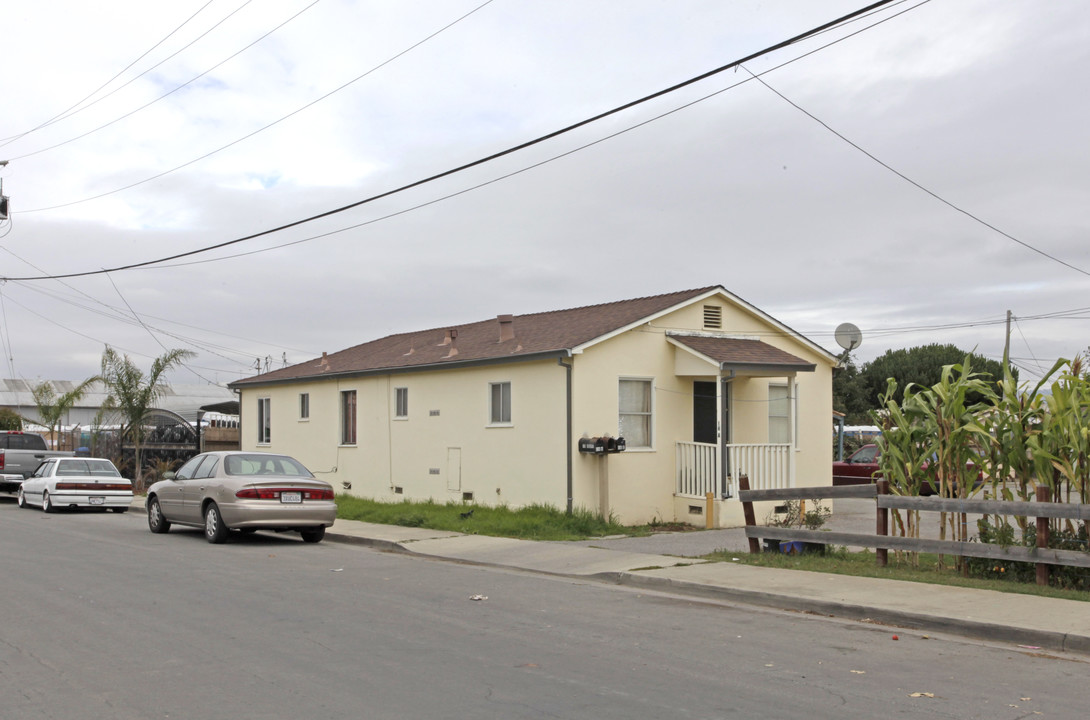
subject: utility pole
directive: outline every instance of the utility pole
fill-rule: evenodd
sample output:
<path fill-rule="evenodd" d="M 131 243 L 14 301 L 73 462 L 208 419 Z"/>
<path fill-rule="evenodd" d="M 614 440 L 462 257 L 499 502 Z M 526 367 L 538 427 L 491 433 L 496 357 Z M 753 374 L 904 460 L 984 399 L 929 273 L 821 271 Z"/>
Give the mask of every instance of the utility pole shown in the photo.
<path fill-rule="evenodd" d="M 7 220 L 9 216 L 9 198 L 3 194 L 3 180 L 0 176 L 0 221 Z M 8 161 L 6 160 L 0 160 L 0 168 L 7 167 Z"/>
<path fill-rule="evenodd" d="M 1010 310 L 1006 310 L 1006 326 L 1005 343 L 1003 357 L 1004 366 L 1009 366 L 1010 339 L 1012 314 Z"/>

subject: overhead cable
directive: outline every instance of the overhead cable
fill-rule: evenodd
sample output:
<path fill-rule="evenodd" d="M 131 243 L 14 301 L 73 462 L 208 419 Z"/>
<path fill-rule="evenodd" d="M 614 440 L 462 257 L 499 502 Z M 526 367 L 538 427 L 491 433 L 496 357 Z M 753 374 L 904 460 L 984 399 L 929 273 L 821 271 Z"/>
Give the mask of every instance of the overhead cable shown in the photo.
<path fill-rule="evenodd" d="M 27 281 L 79 277 L 130 270 L 188 257 L 255 239 L 338 214 L 473 168 L 539 144 L 572 131 L 689 86 L 758 58 L 802 41 L 835 26 L 889 4 L 895 0 L 881 0 L 865 7 L 744 57 L 642 97 L 567 126 L 484 157 L 430 176 L 340 207 L 246 236 L 166 257 L 104 269 L 61 274 L 7 279 Z"/>

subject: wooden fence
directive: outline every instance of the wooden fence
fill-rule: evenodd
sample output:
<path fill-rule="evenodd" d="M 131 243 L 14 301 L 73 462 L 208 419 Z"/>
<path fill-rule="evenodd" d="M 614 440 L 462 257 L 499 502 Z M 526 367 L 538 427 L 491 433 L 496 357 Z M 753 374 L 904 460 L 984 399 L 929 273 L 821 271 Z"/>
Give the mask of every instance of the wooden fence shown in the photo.
<path fill-rule="evenodd" d="M 1036 502 L 898 496 L 888 494 L 888 481 L 883 480 L 871 485 L 760 490 L 749 490 L 748 477 L 740 478 L 739 498 L 742 502 L 751 552 L 760 552 L 759 538 L 876 548 L 878 566 L 887 565 L 889 549 L 1032 563 L 1037 564 L 1037 584 L 1048 584 L 1048 565 L 1090 568 L 1090 552 L 1049 548 L 1049 520 L 1054 518 L 1090 521 L 1090 505 L 1048 502 L 1048 488 L 1038 488 Z M 889 535 L 888 513 L 891 509 L 1036 518 L 1037 547 L 1005 546 L 985 543 L 915 538 Z M 871 534 L 756 526 L 752 503 L 764 501 L 795 501 L 840 498 L 876 498 L 876 533 Z"/>

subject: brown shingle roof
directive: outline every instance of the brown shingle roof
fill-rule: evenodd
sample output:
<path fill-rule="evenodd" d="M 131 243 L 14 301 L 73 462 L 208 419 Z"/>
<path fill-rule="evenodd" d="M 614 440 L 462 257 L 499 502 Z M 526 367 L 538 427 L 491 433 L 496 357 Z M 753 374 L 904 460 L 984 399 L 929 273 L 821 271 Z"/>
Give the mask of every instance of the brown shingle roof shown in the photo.
<path fill-rule="evenodd" d="M 232 387 L 321 377 L 330 375 L 388 371 L 494 360 L 515 359 L 569 350 L 709 292 L 722 289 L 719 285 L 704 288 L 563 310 L 515 316 L 513 320 L 514 338 L 500 343 L 500 325 L 496 318 L 451 328 L 439 328 L 389 336 L 282 369 L 230 383 Z M 444 344 L 444 339 L 452 329 L 458 333 L 452 344 Z M 451 356 L 451 346 L 458 351 Z"/>
<path fill-rule="evenodd" d="M 719 363 L 721 367 L 756 367 L 794 369 L 798 371 L 813 371 L 816 366 L 812 363 L 758 340 L 701 336 L 694 336 L 669 333 L 671 339 Z"/>

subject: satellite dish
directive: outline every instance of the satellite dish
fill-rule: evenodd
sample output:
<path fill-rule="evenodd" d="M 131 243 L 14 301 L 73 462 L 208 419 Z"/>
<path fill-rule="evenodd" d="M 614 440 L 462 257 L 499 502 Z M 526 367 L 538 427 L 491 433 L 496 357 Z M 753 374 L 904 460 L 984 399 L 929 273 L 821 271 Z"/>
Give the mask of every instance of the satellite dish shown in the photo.
<path fill-rule="evenodd" d="M 847 351 L 853 350 L 861 345 L 862 339 L 862 334 L 859 328 L 855 325 L 851 323 L 843 323 L 836 328 L 835 335 L 836 342 Z"/>

